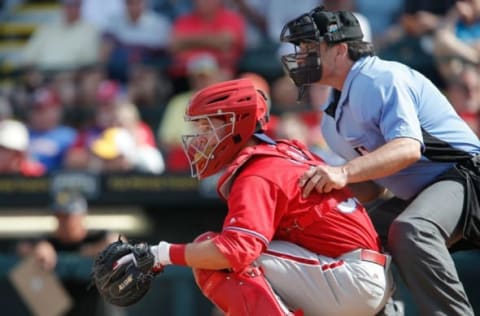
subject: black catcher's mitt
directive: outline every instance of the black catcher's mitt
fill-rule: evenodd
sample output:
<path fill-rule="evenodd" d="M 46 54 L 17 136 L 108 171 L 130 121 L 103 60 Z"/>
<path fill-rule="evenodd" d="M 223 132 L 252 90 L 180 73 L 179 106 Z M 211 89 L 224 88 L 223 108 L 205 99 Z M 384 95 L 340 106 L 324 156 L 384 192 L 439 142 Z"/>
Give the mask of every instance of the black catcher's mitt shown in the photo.
<path fill-rule="evenodd" d="M 154 273 L 152 270 L 154 263 L 154 257 L 150 250 L 148 245 L 143 243 L 134 245 L 124 242 L 119 237 L 119 240 L 110 244 L 100 253 L 96 257 L 93 264 L 93 280 L 95 285 L 100 293 L 109 303 L 119 306 L 129 306 L 139 301 L 147 292 L 151 286 L 151 282 L 158 271 Z M 125 263 L 118 265 L 117 260 L 129 254 L 134 257 Z"/>

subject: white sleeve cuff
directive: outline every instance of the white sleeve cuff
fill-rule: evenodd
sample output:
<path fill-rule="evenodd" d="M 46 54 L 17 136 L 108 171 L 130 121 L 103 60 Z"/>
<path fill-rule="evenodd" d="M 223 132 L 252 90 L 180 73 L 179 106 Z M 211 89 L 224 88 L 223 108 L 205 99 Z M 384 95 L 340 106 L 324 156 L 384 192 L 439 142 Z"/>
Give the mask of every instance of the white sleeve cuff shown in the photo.
<path fill-rule="evenodd" d="M 150 249 L 153 254 L 155 258 L 155 265 L 159 264 L 163 266 L 171 264 L 170 255 L 170 243 L 164 241 L 160 241 L 158 245 L 152 246 L 151 245 Z"/>

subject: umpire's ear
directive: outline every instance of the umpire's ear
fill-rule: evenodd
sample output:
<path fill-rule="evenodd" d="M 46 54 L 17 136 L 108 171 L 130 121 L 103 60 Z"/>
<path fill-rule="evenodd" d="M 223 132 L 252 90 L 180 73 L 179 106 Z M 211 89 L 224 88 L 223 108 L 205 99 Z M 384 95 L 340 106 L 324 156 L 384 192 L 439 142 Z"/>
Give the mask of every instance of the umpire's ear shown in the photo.
<path fill-rule="evenodd" d="M 348 57 L 348 44 L 344 42 L 343 42 L 336 44 L 331 48 L 336 49 L 336 53 L 335 57 L 341 57 L 343 58 Z"/>

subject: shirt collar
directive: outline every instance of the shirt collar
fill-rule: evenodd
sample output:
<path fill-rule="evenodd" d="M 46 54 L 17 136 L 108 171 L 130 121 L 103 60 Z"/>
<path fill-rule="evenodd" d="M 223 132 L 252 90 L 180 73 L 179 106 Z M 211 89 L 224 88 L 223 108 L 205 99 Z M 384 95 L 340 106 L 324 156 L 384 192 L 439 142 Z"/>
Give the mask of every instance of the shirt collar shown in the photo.
<path fill-rule="evenodd" d="M 347 76 L 342 89 L 342 92 L 348 92 L 350 88 L 351 84 L 353 80 L 358 74 L 366 63 L 371 59 L 367 57 L 363 57 L 354 63 L 351 68 Z M 346 95 L 349 93 L 342 93 L 342 95 Z"/>
<path fill-rule="evenodd" d="M 334 117 L 339 105 L 343 104 L 345 99 L 348 95 L 348 91 L 350 90 L 351 84 L 353 80 L 367 62 L 368 62 L 369 58 L 367 57 L 363 57 L 354 63 L 348 73 L 343 86 L 340 96 L 335 96 L 335 89 L 332 89 L 329 99 L 322 108 L 323 111 L 332 116 L 332 114 Z M 334 101 L 336 97 L 338 98 L 336 103 Z"/>

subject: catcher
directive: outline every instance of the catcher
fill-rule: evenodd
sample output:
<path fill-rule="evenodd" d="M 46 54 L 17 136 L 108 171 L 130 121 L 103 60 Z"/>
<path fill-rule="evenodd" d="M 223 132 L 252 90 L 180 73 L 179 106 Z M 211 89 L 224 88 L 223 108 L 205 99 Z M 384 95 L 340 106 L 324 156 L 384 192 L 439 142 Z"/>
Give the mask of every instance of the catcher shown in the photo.
<path fill-rule="evenodd" d="M 202 179 L 224 170 L 218 182 L 217 191 L 228 204 L 228 211 L 221 233 L 206 232 L 189 244 L 172 244 L 162 240 L 156 245 L 132 245 L 120 242 L 111 245 L 96 259 L 94 280 L 101 293 L 112 302 L 125 305 L 135 302 L 145 294 L 155 273 L 172 264 L 192 267 L 197 285 L 205 296 L 227 315 L 243 316 L 248 315 L 343 315 L 374 315 L 382 309 L 393 289 L 389 256 L 381 253 L 379 239 L 365 210 L 352 196 L 348 189 L 336 190 L 326 194 L 314 193 L 304 199 L 297 181 L 303 173 L 313 166 L 325 164 L 322 160 L 310 153 L 303 144 L 295 141 L 272 140 L 263 133 L 268 119 L 266 101 L 262 93 L 256 90 L 249 79 L 239 79 L 216 84 L 196 92 L 186 110 L 186 120 L 194 126 L 196 134 L 182 136 L 185 151 L 190 163 L 193 176 Z"/>

